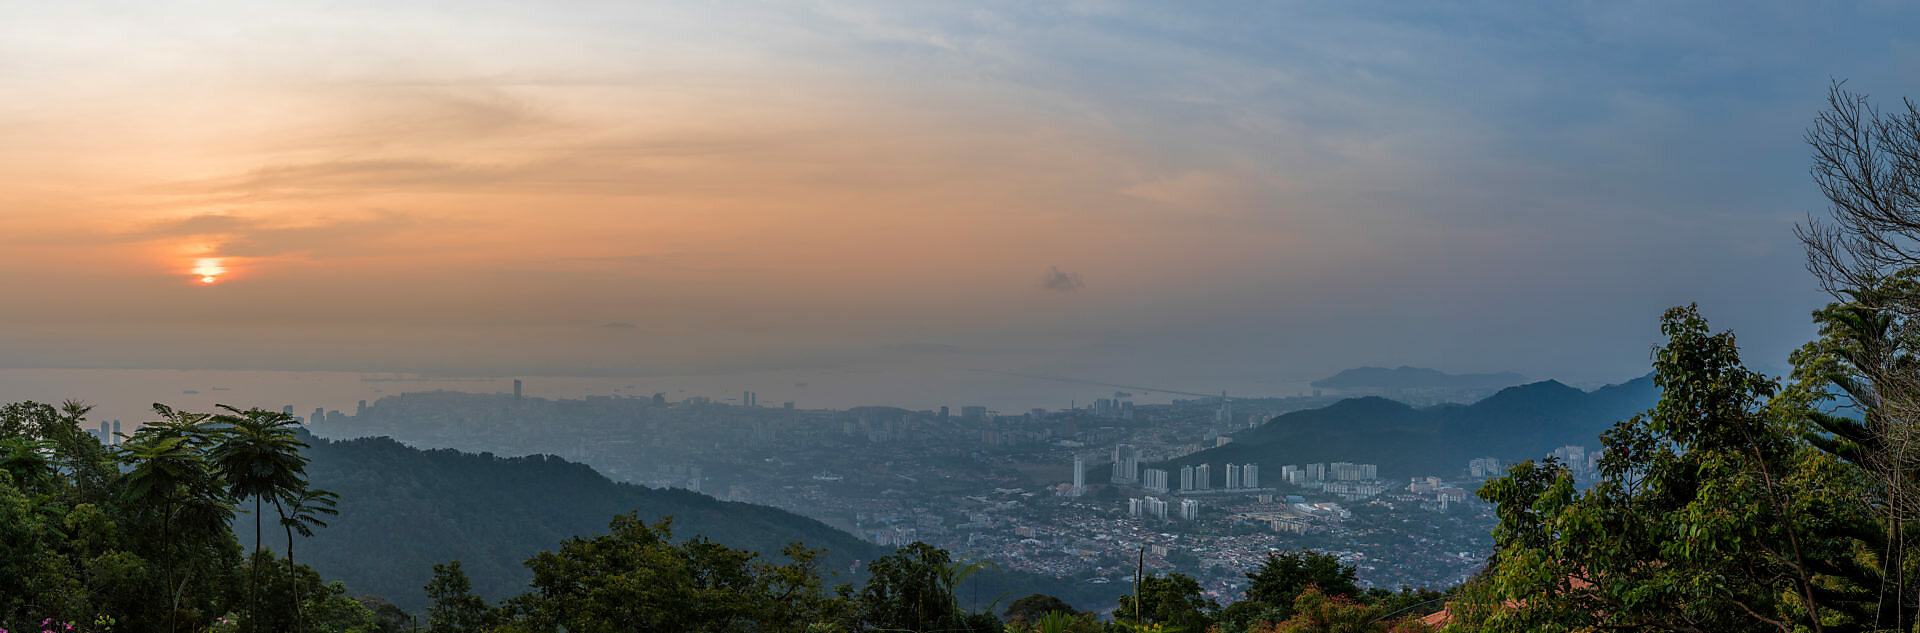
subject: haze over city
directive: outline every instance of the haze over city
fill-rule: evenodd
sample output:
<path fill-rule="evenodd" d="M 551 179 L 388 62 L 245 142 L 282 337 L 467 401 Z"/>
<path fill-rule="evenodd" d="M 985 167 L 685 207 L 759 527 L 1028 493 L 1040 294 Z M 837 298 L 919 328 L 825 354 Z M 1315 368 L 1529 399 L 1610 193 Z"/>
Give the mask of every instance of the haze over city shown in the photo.
<path fill-rule="evenodd" d="M 899 0 L 152 2 L 0 2 L 0 269 L 0 546 L 0 633 L 556 633 L 563 631 L 890 633 L 1475 633 L 1551 631 L 1913 632 L 1919 622 L 1920 498 L 1920 308 L 1920 4 L 1893 2 L 1231 2 Z"/>
<path fill-rule="evenodd" d="M 1916 52 L 1901 27 L 1910 7 L 1861 2 L 1809 15 L 1788 2 L 1675 8 L 1662 4 L 1366 3 L 1173 7 L 1152 3 L 580 3 L 563 10 L 506 3 L 335 3 L 322 10 L 200 2 L 6 6 L 0 48 L 0 264 L 14 271 L 0 325 L 0 365 L 16 368 L 270 369 L 502 376 L 672 376 L 817 369 L 996 370 L 1193 390 L 1276 391 L 1359 364 L 1502 372 L 1595 385 L 1642 375 L 1662 308 L 1697 301 L 1772 370 L 1813 331 L 1802 317 L 1821 301 L 1790 226 L 1821 209 L 1799 137 L 1833 78 L 1875 95 L 1913 82 Z"/>

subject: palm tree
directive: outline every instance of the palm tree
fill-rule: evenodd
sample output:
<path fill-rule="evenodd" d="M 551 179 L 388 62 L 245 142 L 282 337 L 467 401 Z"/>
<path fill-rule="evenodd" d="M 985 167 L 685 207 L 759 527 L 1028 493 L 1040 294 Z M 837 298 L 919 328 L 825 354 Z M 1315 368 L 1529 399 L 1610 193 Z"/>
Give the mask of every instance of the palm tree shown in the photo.
<path fill-rule="evenodd" d="M 962 559 L 938 566 L 936 570 L 941 589 L 952 598 L 955 611 L 964 612 L 959 606 L 960 600 L 957 591 L 961 585 L 979 573 L 989 569 L 997 569 L 997 565 L 990 560 L 969 561 Z M 992 612 L 992 606 L 988 606 L 987 611 Z M 1000 598 L 996 598 L 993 602 L 997 604 Z"/>
<path fill-rule="evenodd" d="M 178 412 L 157 403 L 154 407 L 164 420 L 146 425 L 119 447 L 122 459 L 130 465 L 119 492 L 135 507 L 160 507 L 162 557 L 170 603 L 167 616 L 168 630 L 172 630 L 186 580 L 175 581 L 179 566 L 174 553 L 177 530 L 199 534 L 225 530 L 233 512 L 216 472 L 209 468 L 202 451 L 210 441 L 202 424 L 208 416 Z"/>
<path fill-rule="evenodd" d="M 291 415 L 257 408 L 242 410 L 226 405 L 218 406 L 227 412 L 211 417 L 214 422 L 225 426 L 211 453 L 211 458 L 227 484 L 229 494 L 237 499 L 254 498 L 255 554 L 251 563 L 249 595 L 251 610 L 250 627 L 257 630 L 259 613 L 257 591 L 259 581 L 258 554 L 261 550 L 263 500 L 277 497 L 305 488 L 304 467 L 309 460 L 298 452 L 307 445 L 297 439 L 291 428 L 297 423 Z"/>
<path fill-rule="evenodd" d="M 293 548 L 295 531 L 303 537 L 312 537 L 314 527 L 327 527 L 327 523 L 320 519 L 318 515 L 338 515 L 335 507 L 338 497 L 335 493 L 303 486 L 292 493 L 279 495 L 274 498 L 275 507 L 287 536 L 287 565 L 290 590 L 294 592 L 292 598 L 295 620 L 295 631 L 299 630 L 301 617 L 299 587 L 296 581 Z"/>

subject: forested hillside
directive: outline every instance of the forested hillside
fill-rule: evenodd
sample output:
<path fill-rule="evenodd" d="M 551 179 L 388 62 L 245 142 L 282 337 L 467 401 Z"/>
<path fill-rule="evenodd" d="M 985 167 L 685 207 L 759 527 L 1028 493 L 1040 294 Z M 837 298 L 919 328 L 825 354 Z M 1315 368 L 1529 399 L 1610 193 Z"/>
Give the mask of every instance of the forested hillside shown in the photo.
<path fill-rule="evenodd" d="M 613 482 L 585 465 L 547 456 L 505 458 L 446 449 L 419 450 L 382 437 L 332 441 L 302 433 L 312 485 L 340 494 L 339 515 L 328 520 L 331 526 L 296 544 L 296 554 L 327 578 L 344 581 L 353 592 L 379 595 L 413 612 L 426 606 L 425 586 L 435 564 L 460 560 L 477 593 L 490 602 L 525 591 L 530 574 L 522 563 L 535 553 L 555 548 L 566 538 L 605 532 L 609 517 L 630 513 L 648 522 L 671 516 L 674 534 L 699 537 L 778 560 L 782 547 L 795 542 L 823 552 L 818 562 L 828 584 L 862 581 L 865 569 L 853 570 L 854 561 L 869 562 L 890 551 L 809 518 L 771 507 L 723 501 L 691 491 L 651 488 Z M 982 570 L 960 589 L 963 602 L 983 606 L 1004 595 L 1050 592 L 1087 609 L 1110 604 L 1120 590 L 1028 574 Z M 251 524 L 240 520 L 235 527 L 243 541 L 251 538 Z"/>
<path fill-rule="evenodd" d="M 854 560 L 871 561 L 882 549 L 817 521 L 774 508 L 722 501 L 684 490 L 654 489 L 612 482 L 589 467 L 546 456 L 506 458 L 448 450 L 418 450 L 383 437 L 332 442 L 305 434 L 312 485 L 340 493 L 339 512 L 328 528 L 296 545 L 296 553 L 324 576 L 345 581 L 353 591 L 381 595 L 412 611 L 425 606 L 423 589 L 435 564 L 459 559 L 479 594 L 491 601 L 523 591 L 530 575 L 521 563 L 535 553 L 555 547 L 566 538 L 604 531 L 611 516 L 632 512 L 647 522 L 671 515 L 675 534 L 699 535 L 731 547 L 777 556 L 783 546 L 796 541 L 824 551 L 821 566 L 845 579 Z M 243 541 L 250 538 L 251 525 L 236 525 Z"/>

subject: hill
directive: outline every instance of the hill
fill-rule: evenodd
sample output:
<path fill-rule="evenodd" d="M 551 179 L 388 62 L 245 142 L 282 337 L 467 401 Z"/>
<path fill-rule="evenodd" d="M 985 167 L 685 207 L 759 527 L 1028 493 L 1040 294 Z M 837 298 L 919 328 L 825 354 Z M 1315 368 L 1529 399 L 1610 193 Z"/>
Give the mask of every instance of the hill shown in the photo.
<path fill-rule="evenodd" d="M 434 564 L 460 559 L 477 592 L 490 602 L 525 591 L 530 575 L 521 563 L 537 552 L 554 549 L 566 538 L 605 532 L 614 515 L 631 512 L 650 522 L 671 515 L 676 539 L 699 536 L 781 561 L 780 549 L 792 541 L 826 551 L 821 561 L 828 585 L 862 580 L 849 567 L 856 561 L 870 561 L 891 551 L 820 522 L 778 508 L 725 501 L 685 490 L 659 489 L 614 482 L 585 465 L 550 456 L 502 457 L 446 449 L 420 450 L 384 437 L 331 441 L 302 432 L 301 439 L 310 444 L 308 473 L 313 486 L 340 494 L 339 513 L 312 537 L 296 540 L 294 557 L 330 579 L 343 580 L 354 594 L 376 594 L 413 613 L 422 613 L 427 603 L 423 590 Z M 979 595 L 983 604 L 1002 594 L 1053 593 L 1087 609 L 1110 604 L 1113 597 L 1093 586 L 1032 574 L 992 572 L 979 575 L 962 596 Z M 243 515 L 233 526 L 241 542 L 252 543 L 253 521 Z M 286 542 L 268 514 L 266 543 L 278 551 Z"/>
<path fill-rule="evenodd" d="M 1448 390 L 1497 389 L 1523 383 L 1526 379 L 1521 375 L 1509 372 L 1474 374 L 1449 374 L 1432 369 L 1404 366 L 1397 368 L 1361 367 L 1342 371 L 1333 376 L 1311 382 L 1311 387 L 1349 391 Z"/>
<path fill-rule="evenodd" d="M 1277 477 L 1280 465 L 1341 461 L 1378 464 L 1382 478 L 1427 475 L 1451 476 L 1462 470 L 1469 459 L 1490 456 L 1509 461 L 1541 457 L 1561 446 L 1575 443 L 1597 448 L 1597 437 L 1614 423 L 1651 407 L 1659 396 L 1649 376 L 1587 392 L 1551 380 L 1510 387 L 1471 405 L 1450 404 L 1419 408 L 1378 397 L 1353 398 L 1326 407 L 1283 414 L 1256 428 L 1233 434 L 1233 442 L 1159 465 L 1172 468 L 1201 463 L 1257 463 L 1263 465 L 1263 477 Z M 1216 486 L 1224 484 L 1224 469 L 1213 469 Z"/>

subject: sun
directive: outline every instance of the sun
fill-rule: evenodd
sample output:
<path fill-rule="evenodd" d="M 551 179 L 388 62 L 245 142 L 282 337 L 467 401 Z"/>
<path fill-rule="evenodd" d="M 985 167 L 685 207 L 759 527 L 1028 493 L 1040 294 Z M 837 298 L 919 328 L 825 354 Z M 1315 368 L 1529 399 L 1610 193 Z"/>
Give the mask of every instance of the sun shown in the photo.
<path fill-rule="evenodd" d="M 199 275 L 199 282 L 204 285 L 211 285 L 219 281 L 219 276 L 227 272 L 221 258 L 214 257 L 210 258 L 199 258 L 195 260 L 195 264 L 191 271 L 195 275 Z"/>

